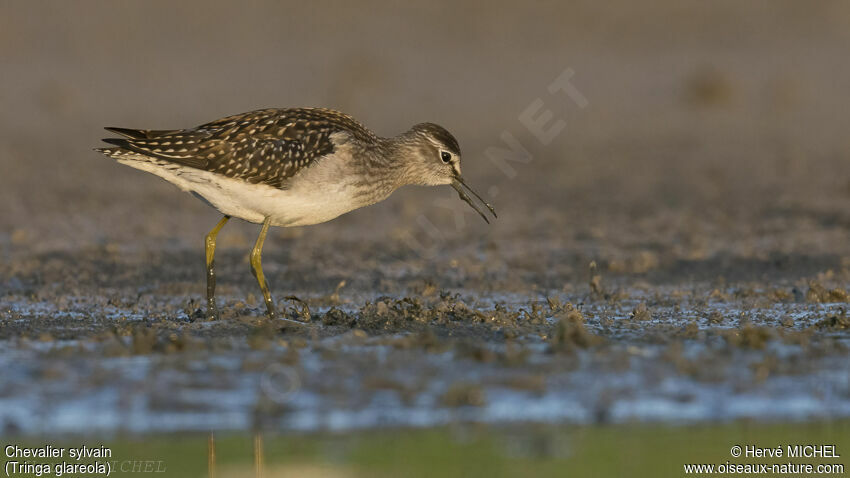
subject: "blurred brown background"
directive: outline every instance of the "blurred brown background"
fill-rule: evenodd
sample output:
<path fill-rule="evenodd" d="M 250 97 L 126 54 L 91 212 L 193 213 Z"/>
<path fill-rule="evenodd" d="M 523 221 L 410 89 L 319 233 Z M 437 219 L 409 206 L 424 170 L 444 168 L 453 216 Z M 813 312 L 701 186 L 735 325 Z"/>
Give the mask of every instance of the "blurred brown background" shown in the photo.
<path fill-rule="evenodd" d="M 435 199 L 452 195 L 451 190 L 405 188 L 386 202 L 314 228 L 309 237 L 361 237 L 371 241 L 421 234 L 415 218 L 423 212 L 451 238 L 484 236 L 532 245 L 542 237 L 558 242 L 591 239 L 599 250 L 646 246 L 654 240 L 686 244 L 681 256 L 706 256 L 718 251 L 825 251 L 842 255 L 848 243 L 850 188 L 848 150 L 850 4 L 846 2 L 646 2 L 424 3 L 398 6 L 392 2 L 55 2 L 19 1 L 0 4 L 0 205 L 0 243 L 7 249 L 49 250 L 97 244 L 196 244 L 217 219 L 217 213 L 163 181 L 119 165 L 92 151 L 106 134 L 101 127 L 185 128 L 223 116 L 263 107 L 324 106 L 347 111 L 382 135 L 394 135 L 421 121 L 441 122 L 461 139 L 466 176 L 482 191 L 496 185 L 502 193 L 494 200 L 502 218 L 491 229 L 475 222 L 456 232 L 451 215 L 432 205 Z M 487 146 L 499 145 L 502 130 L 510 131 L 535 155 L 532 163 L 518 166 L 519 177 L 509 180 L 482 155 Z M 542 146 L 520 123 L 517 115 L 537 97 L 568 126 L 549 146 Z M 585 109 L 545 89 L 566 67 L 576 71 L 572 82 L 590 102 Z M 253 238 L 254 230 L 243 225 L 224 232 Z"/>

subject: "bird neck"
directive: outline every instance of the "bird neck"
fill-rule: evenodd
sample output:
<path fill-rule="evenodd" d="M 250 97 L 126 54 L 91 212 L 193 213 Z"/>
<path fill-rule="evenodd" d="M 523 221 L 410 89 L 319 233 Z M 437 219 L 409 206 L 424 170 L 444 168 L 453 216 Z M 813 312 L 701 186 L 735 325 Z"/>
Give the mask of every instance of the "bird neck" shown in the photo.
<path fill-rule="evenodd" d="M 427 184 L 422 180 L 426 173 L 423 159 L 426 146 L 421 143 L 421 139 L 406 133 L 393 138 L 380 138 L 377 142 L 367 145 L 362 143 L 355 146 L 352 155 L 361 159 L 351 165 L 358 170 L 354 177 L 369 178 L 357 182 L 356 186 L 359 191 L 358 198 L 362 205 L 373 204 L 387 198 L 394 191 L 400 187 L 407 185 L 420 185 Z"/>
<path fill-rule="evenodd" d="M 428 144 L 423 143 L 422 139 L 414 133 L 408 132 L 389 139 L 385 143 L 385 156 L 388 166 L 385 170 L 395 183 L 395 188 L 407 185 L 427 185 L 423 180 L 428 174 L 426 163 L 423 158 L 429 153 Z"/>

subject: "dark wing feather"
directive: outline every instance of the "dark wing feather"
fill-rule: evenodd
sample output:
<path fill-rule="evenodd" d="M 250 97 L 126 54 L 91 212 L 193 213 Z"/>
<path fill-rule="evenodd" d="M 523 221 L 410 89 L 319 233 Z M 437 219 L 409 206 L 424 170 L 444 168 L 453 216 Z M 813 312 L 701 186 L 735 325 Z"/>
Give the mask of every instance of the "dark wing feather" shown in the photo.
<path fill-rule="evenodd" d="M 228 177 L 279 187 L 288 179 L 320 158 L 334 152 L 335 145 L 330 135 L 343 131 L 352 138 L 363 141 L 375 141 L 375 135 L 348 115 L 325 109 L 302 108 L 260 110 L 224 118 L 188 130 L 166 131 L 132 130 L 113 128 L 108 129 L 126 137 L 104 141 L 135 152 L 167 161 L 224 175 Z"/>
<path fill-rule="evenodd" d="M 141 130 L 116 127 L 105 127 L 106 130 L 123 136 L 128 138 L 137 139 L 150 139 L 159 136 L 177 133 L 182 130 Z"/>

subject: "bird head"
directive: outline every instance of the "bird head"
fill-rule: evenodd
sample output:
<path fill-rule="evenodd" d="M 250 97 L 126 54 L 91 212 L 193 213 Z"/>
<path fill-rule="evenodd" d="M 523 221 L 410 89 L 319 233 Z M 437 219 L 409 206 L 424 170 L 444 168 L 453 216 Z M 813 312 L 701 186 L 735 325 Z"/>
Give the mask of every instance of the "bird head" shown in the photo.
<path fill-rule="evenodd" d="M 480 201 L 494 217 L 497 217 L 494 208 L 489 204 L 464 181 L 461 172 L 461 154 L 458 142 L 454 136 L 444 128 L 434 123 L 421 123 L 414 126 L 401 137 L 407 148 L 408 154 L 406 159 L 409 181 L 413 184 L 432 186 L 437 185 L 450 185 L 457 191 L 460 198 L 471 206 L 489 224 L 489 219 L 482 210 L 468 195 L 467 191 Z"/>

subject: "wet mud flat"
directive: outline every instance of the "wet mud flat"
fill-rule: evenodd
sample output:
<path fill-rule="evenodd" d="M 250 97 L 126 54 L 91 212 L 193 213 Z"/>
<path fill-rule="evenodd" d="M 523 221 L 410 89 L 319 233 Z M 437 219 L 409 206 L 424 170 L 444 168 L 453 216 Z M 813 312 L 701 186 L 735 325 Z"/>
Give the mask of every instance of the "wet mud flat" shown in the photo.
<path fill-rule="evenodd" d="M 670 272 L 644 270 L 662 267 L 650 253 L 639 253 L 627 261 L 589 262 L 578 255 L 547 272 L 581 269 L 582 281 L 554 290 L 528 289 L 518 277 L 532 272 L 509 268 L 513 274 L 476 273 L 464 263 L 445 266 L 464 278 L 448 288 L 412 272 L 398 274 L 395 281 L 380 283 L 398 264 L 417 264 L 417 257 L 386 257 L 386 265 L 346 280 L 337 269 L 314 268 L 307 258 L 276 266 L 273 252 L 267 259 L 270 282 L 290 287 L 303 301 L 278 301 L 288 320 L 272 321 L 264 318 L 241 252 L 224 248 L 219 260 L 220 288 L 223 320 L 206 321 L 200 308 L 202 270 L 193 249 L 133 251 L 103 247 L 80 252 L 48 254 L 10 262 L 0 314 L 0 421 L 6 434 L 60 432 L 157 432 L 258 429 L 304 431 L 368 429 L 389 426 L 427 427 L 455 423 L 557 423 L 580 424 L 648 422 L 683 423 L 754 419 L 770 421 L 850 417 L 850 319 L 847 315 L 846 269 L 831 270 L 796 280 L 727 282 L 688 282 L 686 287 L 650 283 Z M 789 265 L 791 269 L 820 266 L 810 261 Z"/>

